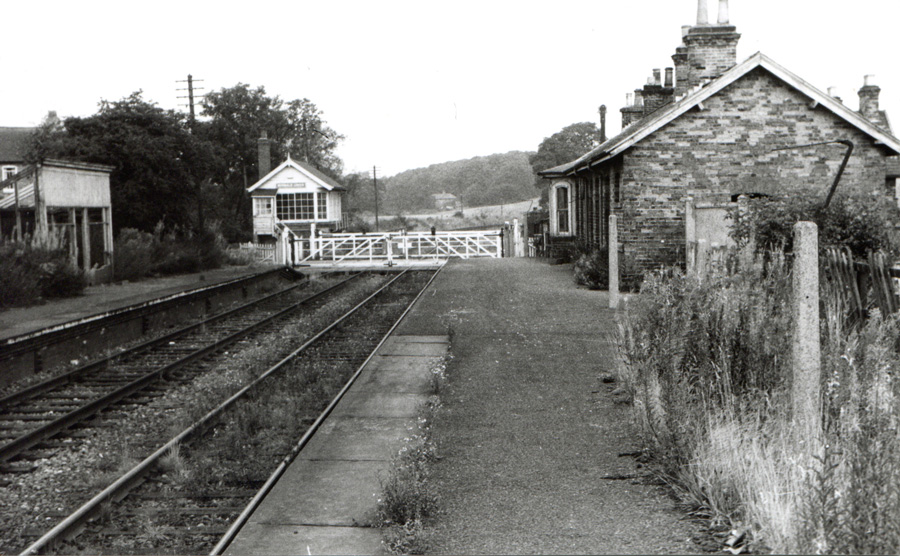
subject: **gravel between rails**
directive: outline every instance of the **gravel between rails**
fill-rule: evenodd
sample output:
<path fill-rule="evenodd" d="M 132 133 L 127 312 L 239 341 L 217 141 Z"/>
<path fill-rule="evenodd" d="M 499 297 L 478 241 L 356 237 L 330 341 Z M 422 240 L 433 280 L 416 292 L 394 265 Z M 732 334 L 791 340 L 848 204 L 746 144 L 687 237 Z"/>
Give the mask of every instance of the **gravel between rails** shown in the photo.
<path fill-rule="evenodd" d="M 156 449 L 156 445 L 144 445 L 135 439 L 155 437 L 168 439 L 188 421 L 184 407 L 198 409 L 215 402 L 208 397 L 204 384 L 231 382 L 234 390 L 240 389 L 240 371 L 246 370 L 247 360 L 240 355 L 242 351 L 253 350 L 253 363 L 264 367 L 270 360 L 272 364 L 291 351 L 291 345 L 299 345 L 303 338 L 297 334 L 302 330 L 312 332 L 354 305 L 374 289 L 374 284 L 384 282 L 386 277 L 370 276 L 357 281 L 338 299 L 330 301 L 313 316 L 307 315 L 280 330 L 262 337 L 246 340 L 219 356 L 219 369 L 206 374 L 200 382 L 178 385 L 164 396 L 133 410 L 126 419 L 117 418 L 114 427 L 104 426 L 103 414 L 77 437 L 69 440 L 70 448 L 60 450 L 54 455 L 39 462 L 39 469 L 32 473 L 4 477 L 11 482 L 0 487 L 0 554 L 18 553 L 34 539 L 33 535 L 41 534 L 73 511 L 125 471 Z M 75 478 L 68 471 L 72 469 L 85 470 Z M 323 289 L 328 285 L 324 281 L 316 285 Z"/>

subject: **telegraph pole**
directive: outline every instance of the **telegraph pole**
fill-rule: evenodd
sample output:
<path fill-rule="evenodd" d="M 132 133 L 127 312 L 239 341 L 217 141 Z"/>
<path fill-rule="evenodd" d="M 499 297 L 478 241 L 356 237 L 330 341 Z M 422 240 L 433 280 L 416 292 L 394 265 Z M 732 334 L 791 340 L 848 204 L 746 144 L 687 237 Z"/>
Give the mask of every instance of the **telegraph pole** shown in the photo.
<path fill-rule="evenodd" d="M 375 228 L 377 233 L 379 230 L 378 205 L 377 175 L 377 167 L 373 165 L 373 180 L 375 195 Z"/>
<path fill-rule="evenodd" d="M 178 91 L 188 91 L 188 96 L 179 96 L 176 98 L 187 98 L 188 100 L 189 116 L 189 127 L 193 132 L 195 121 L 195 110 L 194 103 L 195 105 L 194 94 L 194 80 L 191 74 L 188 73 L 187 80 L 175 81 L 178 83 L 187 83 L 187 88 L 175 89 Z M 201 88 L 197 88 L 197 90 L 203 90 L 202 86 Z M 201 82 L 204 80 L 195 80 Z M 181 106 L 185 106 L 183 103 Z"/>

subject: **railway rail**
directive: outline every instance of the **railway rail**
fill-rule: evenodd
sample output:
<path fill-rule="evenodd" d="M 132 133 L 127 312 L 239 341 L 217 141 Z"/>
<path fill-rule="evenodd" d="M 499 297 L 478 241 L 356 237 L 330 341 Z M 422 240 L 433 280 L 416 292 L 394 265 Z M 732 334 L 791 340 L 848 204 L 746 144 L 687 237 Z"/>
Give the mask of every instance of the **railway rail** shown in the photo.
<path fill-rule="evenodd" d="M 60 447 L 59 435 L 123 400 L 136 402 L 162 395 L 166 383 L 190 380 L 207 369 L 203 361 L 249 335 L 278 324 L 283 319 L 302 308 L 308 308 L 322 301 L 359 275 L 355 275 L 329 288 L 296 300 L 300 285 L 292 286 L 140 344 L 120 353 L 94 361 L 0 399 L 0 472 L 20 472 L 33 470 L 37 465 L 27 464 L 10 465 L 6 462 L 27 457 L 33 448 L 42 446 L 52 449 Z M 30 459 L 42 459 L 45 453 L 39 449 Z"/>
<path fill-rule="evenodd" d="M 57 549 L 87 551 L 94 553 L 195 553 L 221 550 L 240 523 L 319 427 L 376 351 L 433 279 L 436 272 L 406 271 L 398 275 L 275 364 L 147 457 L 29 546 L 22 554 L 33 554 Z M 282 412 L 279 401 L 294 411 L 291 419 L 274 419 L 264 431 L 265 442 L 255 443 L 249 436 L 246 419 L 253 420 L 259 411 Z M 228 452 L 221 449 L 230 428 L 244 443 L 241 450 Z M 266 461 L 266 470 L 259 469 L 251 476 L 228 477 Z M 320 392 L 319 398 L 309 398 L 309 392 Z"/>

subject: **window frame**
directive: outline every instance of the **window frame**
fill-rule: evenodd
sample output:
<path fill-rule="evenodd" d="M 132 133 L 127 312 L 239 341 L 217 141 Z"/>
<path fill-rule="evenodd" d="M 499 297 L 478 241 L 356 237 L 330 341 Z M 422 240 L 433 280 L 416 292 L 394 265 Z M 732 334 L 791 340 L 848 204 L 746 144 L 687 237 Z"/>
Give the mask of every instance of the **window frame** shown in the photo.
<path fill-rule="evenodd" d="M 275 201 L 274 197 L 253 197 L 253 212 L 254 216 L 272 216 L 275 212 Z"/>
<path fill-rule="evenodd" d="M 570 200 L 571 194 L 569 184 L 557 186 L 555 194 L 556 206 L 556 223 L 557 233 L 562 234 L 571 234 L 571 227 L 569 219 L 570 211 Z"/>

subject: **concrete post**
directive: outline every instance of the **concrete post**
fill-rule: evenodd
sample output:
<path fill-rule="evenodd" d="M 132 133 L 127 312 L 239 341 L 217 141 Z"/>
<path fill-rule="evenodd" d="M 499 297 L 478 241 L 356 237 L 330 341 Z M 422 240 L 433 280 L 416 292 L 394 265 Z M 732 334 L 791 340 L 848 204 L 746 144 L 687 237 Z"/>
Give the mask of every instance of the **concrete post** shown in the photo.
<path fill-rule="evenodd" d="M 697 254 L 696 219 L 693 199 L 689 197 L 685 202 L 685 236 L 686 272 L 691 272 L 696 270 L 697 262 Z"/>
<path fill-rule="evenodd" d="M 798 222 L 794 227 L 793 296 L 793 335 L 792 356 L 793 378 L 792 392 L 793 422 L 796 428 L 811 439 L 819 435 L 821 424 L 820 401 L 820 368 L 819 305 L 818 246 L 818 237 L 817 226 L 810 222 Z"/>
<path fill-rule="evenodd" d="M 522 232 L 520 227 L 518 218 L 514 218 L 513 221 L 514 252 L 514 256 L 519 257 L 524 257 L 524 244 L 523 239 Z"/>
<path fill-rule="evenodd" d="M 619 291 L 619 271 L 618 252 L 617 215 L 610 215 L 609 220 L 609 242 L 608 251 L 609 299 L 609 308 L 613 309 L 617 309 L 618 305 Z"/>

